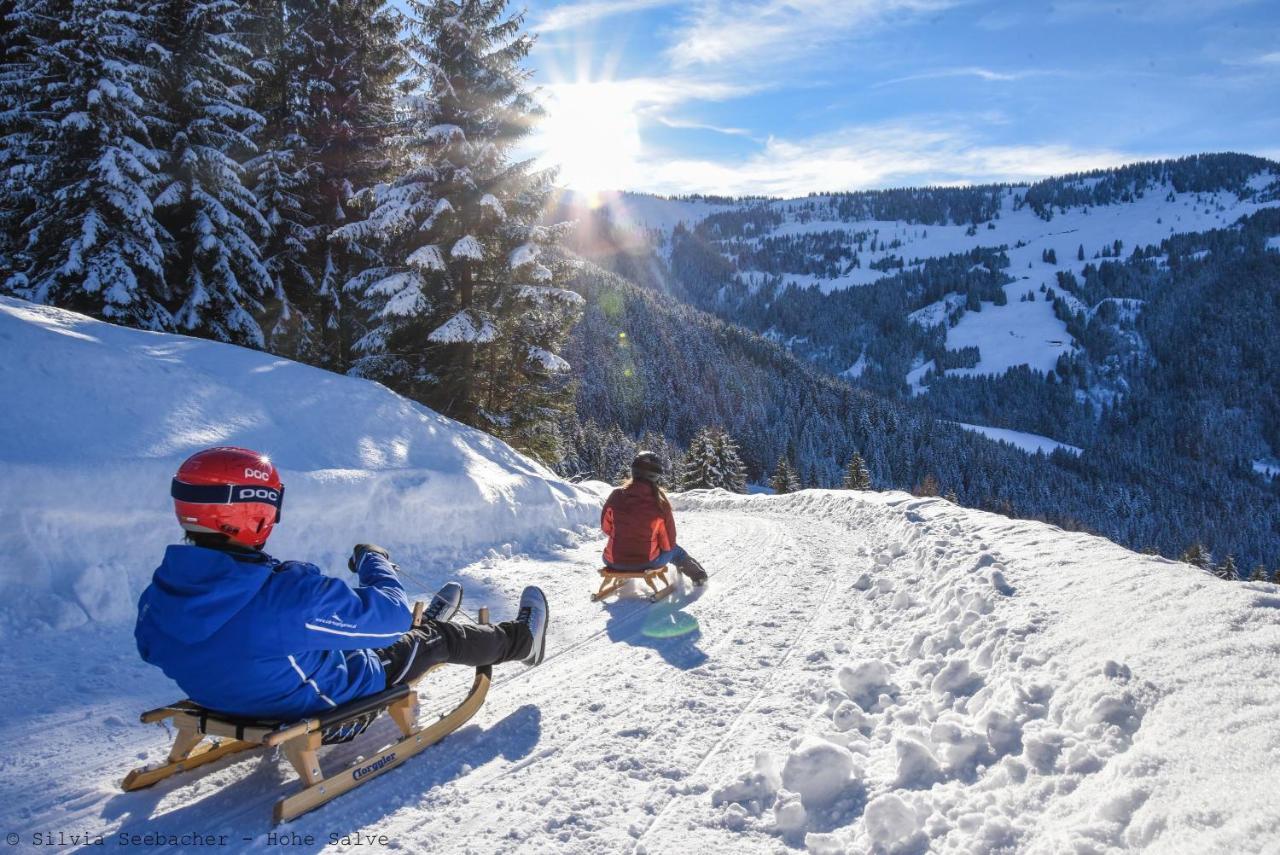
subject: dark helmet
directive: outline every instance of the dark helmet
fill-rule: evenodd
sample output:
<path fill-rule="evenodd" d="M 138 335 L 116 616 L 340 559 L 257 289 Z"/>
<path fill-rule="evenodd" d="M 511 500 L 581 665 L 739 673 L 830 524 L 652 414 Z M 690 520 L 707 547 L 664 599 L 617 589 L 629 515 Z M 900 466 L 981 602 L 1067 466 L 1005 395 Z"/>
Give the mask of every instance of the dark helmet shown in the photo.
<path fill-rule="evenodd" d="M 631 467 L 631 471 L 633 478 L 657 483 L 664 473 L 664 468 L 661 460 L 657 454 L 651 451 L 640 451 L 633 460 Z"/>

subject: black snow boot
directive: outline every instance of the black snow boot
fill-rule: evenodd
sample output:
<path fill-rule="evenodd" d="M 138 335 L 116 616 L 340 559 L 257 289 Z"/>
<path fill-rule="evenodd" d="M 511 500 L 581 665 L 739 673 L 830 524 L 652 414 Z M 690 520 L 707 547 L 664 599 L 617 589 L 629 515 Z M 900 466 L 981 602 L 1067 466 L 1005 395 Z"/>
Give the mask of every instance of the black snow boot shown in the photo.
<path fill-rule="evenodd" d="M 686 556 L 683 560 L 676 564 L 677 570 L 692 581 L 695 586 L 700 587 L 706 584 L 708 579 L 708 575 L 700 563 L 690 556 Z"/>

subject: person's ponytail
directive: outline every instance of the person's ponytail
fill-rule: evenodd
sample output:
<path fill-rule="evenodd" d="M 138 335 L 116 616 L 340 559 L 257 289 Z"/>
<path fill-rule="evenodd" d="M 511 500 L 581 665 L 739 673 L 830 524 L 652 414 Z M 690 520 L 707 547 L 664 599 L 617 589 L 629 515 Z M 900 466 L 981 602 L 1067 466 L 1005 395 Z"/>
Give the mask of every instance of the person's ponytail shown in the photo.
<path fill-rule="evenodd" d="M 668 496 L 662 487 L 655 482 L 650 482 L 653 486 L 654 492 L 661 509 L 665 512 L 671 510 L 671 504 Z"/>

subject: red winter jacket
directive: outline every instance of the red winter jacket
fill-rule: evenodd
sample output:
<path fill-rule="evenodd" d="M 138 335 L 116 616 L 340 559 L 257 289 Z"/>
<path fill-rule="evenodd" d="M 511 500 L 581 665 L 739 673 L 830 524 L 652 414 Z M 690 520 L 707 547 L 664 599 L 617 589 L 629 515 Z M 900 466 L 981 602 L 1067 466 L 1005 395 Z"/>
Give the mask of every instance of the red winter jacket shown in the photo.
<path fill-rule="evenodd" d="M 639 565 L 648 563 L 664 552 L 673 548 L 676 543 L 676 525 L 669 505 L 665 510 L 660 506 L 655 488 L 650 482 L 636 480 L 627 487 L 615 489 L 608 499 L 602 512 L 601 527 L 609 538 L 604 553 L 604 563 L 614 565 Z"/>

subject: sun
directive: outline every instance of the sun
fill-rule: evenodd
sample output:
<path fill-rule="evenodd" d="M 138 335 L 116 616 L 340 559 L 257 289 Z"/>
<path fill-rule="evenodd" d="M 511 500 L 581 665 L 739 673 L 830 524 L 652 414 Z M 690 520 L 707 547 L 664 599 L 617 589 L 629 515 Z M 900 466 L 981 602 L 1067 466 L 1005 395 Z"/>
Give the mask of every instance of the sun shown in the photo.
<path fill-rule="evenodd" d="M 641 145 L 635 98 L 625 85 L 607 81 L 553 83 L 544 90 L 546 114 L 534 137 L 543 164 L 559 168 L 557 184 L 585 193 L 621 189 L 636 183 Z"/>

